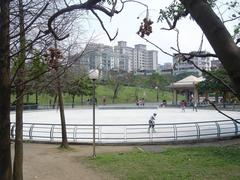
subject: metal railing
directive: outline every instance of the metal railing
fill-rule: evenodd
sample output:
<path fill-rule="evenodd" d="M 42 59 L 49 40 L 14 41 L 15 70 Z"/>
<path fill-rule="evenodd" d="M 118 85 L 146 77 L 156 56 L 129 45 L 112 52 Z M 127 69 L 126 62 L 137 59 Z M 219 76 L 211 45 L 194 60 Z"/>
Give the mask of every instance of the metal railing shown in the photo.
<path fill-rule="evenodd" d="M 228 137 L 234 137 L 240 135 L 240 124 L 234 121 L 230 120 L 221 120 L 217 121 L 210 121 L 179 123 L 173 123 L 155 124 L 155 131 L 148 132 L 148 124 L 96 124 L 96 143 L 156 143 L 167 142 L 192 141 L 199 141 L 205 139 L 218 139 Z M 56 142 L 61 142 L 61 124 L 32 123 L 23 123 L 23 139 L 31 141 Z M 68 141 L 72 143 L 92 143 L 93 136 L 92 133 L 92 124 L 69 124 L 66 125 Z M 15 135 L 15 123 L 11 123 L 11 138 L 14 139 Z"/>

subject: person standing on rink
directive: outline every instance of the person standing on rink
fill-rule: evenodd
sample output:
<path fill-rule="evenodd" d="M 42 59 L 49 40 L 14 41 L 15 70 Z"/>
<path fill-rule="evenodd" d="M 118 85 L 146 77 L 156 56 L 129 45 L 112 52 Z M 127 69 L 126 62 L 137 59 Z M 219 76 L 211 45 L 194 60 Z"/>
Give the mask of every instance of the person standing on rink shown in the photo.
<path fill-rule="evenodd" d="M 149 122 L 148 134 L 149 132 L 150 134 L 150 129 L 152 129 L 152 132 L 156 132 L 154 128 L 155 124 L 155 118 L 157 114 L 155 113 L 150 117 Z"/>

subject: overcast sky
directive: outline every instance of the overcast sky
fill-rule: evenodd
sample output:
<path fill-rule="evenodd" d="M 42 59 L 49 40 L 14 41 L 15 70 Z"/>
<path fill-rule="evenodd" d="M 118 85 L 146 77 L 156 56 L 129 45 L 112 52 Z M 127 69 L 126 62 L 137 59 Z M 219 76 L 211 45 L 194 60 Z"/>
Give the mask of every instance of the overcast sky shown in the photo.
<path fill-rule="evenodd" d="M 117 37 L 114 41 L 110 42 L 106 34 L 101 28 L 100 23 L 96 20 L 91 20 L 88 26 L 91 33 L 93 32 L 97 37 L 95 40 L 95 42 L 111 45 L 117 45 L 117 41 L 127 41 L 127 45 L 133 48 L 135 44 L 146 44 L 148 50 L 157 49 L 151 45 L 137 35 L 136 32 L 138 31 L 140 24 L 142 20 L 145 16 L 145 12 L 146 8 L 144 6 L 134 3 L 127 3 L 123 11 L 119 15 L 115 15 L 111 20 L 107 17 L 99 13 L 99 15 L 102 19 L 106 27 L 113 37 L 118 28 L 119 32 Z M 169 47 L 177 47 L 176 42 L 176 31 L 159 30 L 163 27 L 168 27 L 165 23 L 157 22 L 157 20 L 160 8 L 166 7 L 173 0 L 141 0 L 141 2 L 145 3 L 149 6 L 150 12 L 150 18 L 154 21 L 153 28 L 153 33 L 146 38 L 148 39 L 163 49 L 171 54 L 176 52 Z M 178 22 L 177 28 L 180 32 L 179 40 L 180 44 L 180 48 L 182 52 L 187 52 L 194 51 L 198 50 L 200 45 L 202 32 L 195 22 L 188 17 Z M 166 62 L 172 62 L 172 57 L 166 55 L 159 51 L 159 64 L 162 64 Z M 205 38 L 202 50 L 206 50 L 210 52 L 214 52 Z M 137 17 L 141 17 L 138 20 Z"/>

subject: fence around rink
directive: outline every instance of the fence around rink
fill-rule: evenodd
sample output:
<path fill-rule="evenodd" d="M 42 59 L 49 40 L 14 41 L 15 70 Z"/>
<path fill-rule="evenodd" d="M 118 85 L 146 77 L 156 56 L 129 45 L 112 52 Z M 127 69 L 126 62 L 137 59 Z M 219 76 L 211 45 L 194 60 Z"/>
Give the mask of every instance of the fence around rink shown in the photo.
<path fill-rule="evenodd" d="M 238 123 L 239 119 L 235 121 L 230 120 L 208 121 L 197 122 L 177 123 L 173 123 L 155 124 L 155 132 L 148 132 L 148 124 L 96 124 L 96 128 L 95 133 L 96 143 L 102 144 L 111 143 L 118 143 L 122 144 L 133 143 L 160 143 L 184 141 L 198 141 L 206 139 L 219 139 L 229 137 L 235 137 L 240 135 L 240 124 Z M 23 139 L 27 141 L 34 141 L 55 143 L 56 142 L 61 142 L 61 124 L 31 123 L 23 123 Z M 68 141 L 72 143 L 92 143 L 93 135 L 92 124 L 68 124 L 66 125 Z M 11 123 L 11 138 L 14 139 L 15 135 L 15 123 Z"/>

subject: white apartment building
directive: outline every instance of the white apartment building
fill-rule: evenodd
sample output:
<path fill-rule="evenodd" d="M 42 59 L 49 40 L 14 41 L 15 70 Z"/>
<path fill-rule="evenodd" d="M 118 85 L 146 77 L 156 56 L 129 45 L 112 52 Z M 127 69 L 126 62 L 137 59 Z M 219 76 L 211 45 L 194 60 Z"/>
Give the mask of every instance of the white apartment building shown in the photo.
<path fill-rule="evenodd" d="M 156 71 L 157 70 L 158 60 L 158 51 L 154 50 L 149 50 L 148 53 L 148 66 L 150 70 Z"/>
<path fill-rule="evenodd" d="M 127 46 L 127 42 L 125 41 L 119 41 L 117 46 L 114 47 L 114 52 L 118 60 L 118 64 L 117 69 L 122 70 L 129 72 L 146 71 L 155 71 L 157 70 L 158 58 L 158 51 L 152 50 L 148 50 L 146 49 L 146 45 L 141 44 L 137 44 L 134 48 L 130 47 Z"/>
<path fill-rule="evenodd" d="M 133 62 L 134 48 L 130 47 L 127 47 L 127 42 L 123 41 L 119 41 L 117 46 L 114 46 L 115 60 L 115 68 L 117 68 L 117 69 L 129 72 L 133 71 Z"/>
<path fill-rule="evenodd" d="M 165 62 L 162 66 L 161 64 L 159 68 L 160 68 L 160 74 L 172 74 L 173 68 L 173 67 L 172 63 L 168 62 L 166 64 Z"/>
<path fill-rule="evenodd" d="M 135 45 L 136 48 L 128 47 L 126 41 L 119 41 L 117 46 L 114 46 L 114 50 L 111 46 L 101 44 L 97 44 L 93 43 L 88 45 L 83 55 L 74 65 L 74 69 L 82 69 L 83 66 L 86 71 L 88 71 L 91 69 L 98 68 L 102 76 L 108 76 L 108 72 L 111 70 L 123 71 L 136 73 L 141 71 L 144 72 L 151 72 L 157 70 L 158 55 L 158 51 L 152 50 L 147 50 L 146 45 L 140 44 Z"/>
<path fill-rule="evenodd" d="M 80 59 L 79 61 L 81 65 L 83 65 L 87 72 L 88 71 L 91 69 L 95 69 L 96 68 L 100 70 L 100 76 L 104 77 L 107 76 L 109 71 L 115 67 L 115 56 L 113 50 L 114 49 L 110 46 L 99 44 L 91 43 L 93 44 L 89 44 L 85 51 L 83 55 Z"/>
<path fill-rule="evenodd" d="M 135 68 L 132 68 L 136 71 L 141 70 L 139 71 L 143 70 L 146 70 L 147 68 L 147 57 L 148 53 L 147 55 L 146 45 L 138 44 L 136 46 L 135 44 L 134 52 L 134 56 L 133 67 Z"/>
<path fill-rule="evenodd" d="M 186 61 L 183 62 L 182 59 L 183 58 L 181 54 L 174 54 L 173 57 L 173 75 L 177 75 L 186 72 L 198 73 L 199 76 L 202 75 L 201 71 L 200 71 L 196 68 L 195 68 L 193 64 L 189 63 Z M 211 60 L 213 60 L 209 57 L 195 57 L 190 60 L 195 63 L 199 68 L 211 71 Z M 209 53 L 205 51 L 201 51 L 203 52 L 191 52 L 193 53 L 204 54 L 202 55 Z"/>

